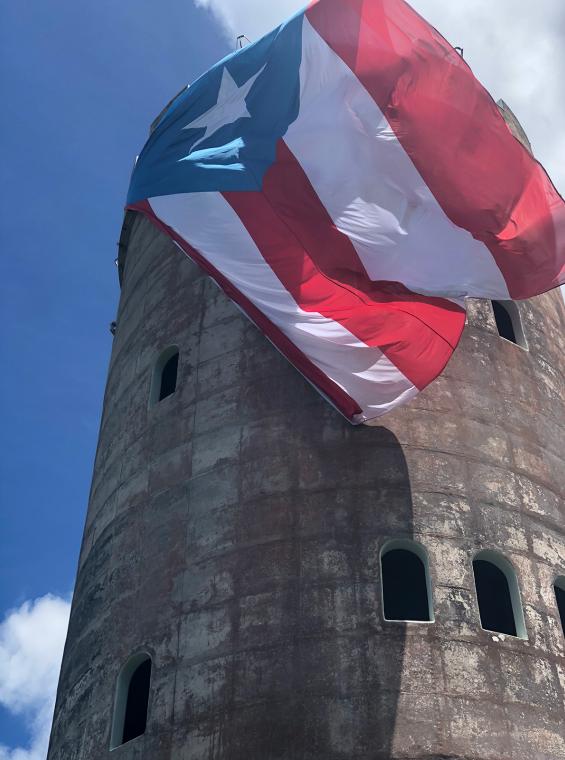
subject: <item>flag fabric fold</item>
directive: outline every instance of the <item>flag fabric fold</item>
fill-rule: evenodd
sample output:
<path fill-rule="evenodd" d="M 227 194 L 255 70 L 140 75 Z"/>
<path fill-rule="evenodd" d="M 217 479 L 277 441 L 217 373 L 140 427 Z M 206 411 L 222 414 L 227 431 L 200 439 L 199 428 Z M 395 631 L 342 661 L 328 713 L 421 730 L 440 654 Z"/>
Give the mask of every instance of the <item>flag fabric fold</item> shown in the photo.
<path fill-rule="evenodd" d="M 144 213 L 208 273 L 312 383 L 353 423 L 378 417 L 410 399 L 442 372 L 459 340 L 465 321 L 464 298 L 527 299 L 565 282 L 565 204 L 542 168 L 512 135 L 494 103 L 456 51 L 403 0 L 319 0 L 257 42 L 221 61 L 174 100 L 157 124 L 134 167 L 127 207 Z"/>

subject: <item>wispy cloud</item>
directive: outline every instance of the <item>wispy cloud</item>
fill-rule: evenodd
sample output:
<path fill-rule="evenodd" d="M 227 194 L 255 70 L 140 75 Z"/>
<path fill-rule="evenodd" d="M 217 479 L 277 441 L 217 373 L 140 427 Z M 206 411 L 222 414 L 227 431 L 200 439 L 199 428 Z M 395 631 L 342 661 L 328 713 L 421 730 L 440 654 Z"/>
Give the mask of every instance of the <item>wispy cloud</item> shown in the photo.
<path fill-rule="evenodd" d="M 464 48 L 464 54 L 475 74 L 496 99 L 503 98 L 511 107 L 527 132 L 537 157 L 543 163 L 560 191 L 565 194 L 565 137 L 561 126 L 565 121 L 565 100 L 562 96 L 562 77 L 565 70 L 565 48 L 562 43 L 565 27 L 565 5 L 562 0 L 539 0 L 534 4 L 518 4 L 513 0 L 464 0 L 448 3 L 443 0 L 412 0 L 411 4 L 453 44 Z M 209 9 L 221 25 L 227 37 L 234 46 L 237 34 L 245 34 L 252 39 L 256 39 L 306 4 L 303 0 L 194 0 L 195 4 Z"/>
<path fill-rule="evenodd" d="M 8 613 L 0 625 L 0 705 L 25 722 L 30 736 L 27 747 L 10 748 L 0 744 L 0 760 L 45 760 L 53 711 L 57 683 L 70 610 L 70 600 L 52 595 L 47 595 L 36 600 L 24 602 L 20 607 Z"/>

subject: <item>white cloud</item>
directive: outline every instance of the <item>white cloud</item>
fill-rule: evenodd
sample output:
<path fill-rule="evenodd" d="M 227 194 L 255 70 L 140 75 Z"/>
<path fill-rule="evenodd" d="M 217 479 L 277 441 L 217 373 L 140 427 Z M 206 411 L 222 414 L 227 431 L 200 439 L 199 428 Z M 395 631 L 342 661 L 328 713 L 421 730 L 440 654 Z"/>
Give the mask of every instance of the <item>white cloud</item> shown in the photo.
<path fill-rule="evenodd" d="M 236 37 L 241 34 L 245 34 L 250 40 L 255 40 L 272 29 L 278 24 L 306 5 L 305 0 L 193 0 L 197 6 L 209 8 L 213 13 L 221 25 L 229 41 L 235 46 Z"/>
<path fill-rule="evenodd" d="M 412 0 L 411 4 L 453 44 L 464 48 L 464 54 L 475 74 L 496 99 L 503 98 L 516 114 L 529 137 L 536 155 L 546 168 L 559 189 L 565 194 L 565 137 L 562 126 L 565 122 L 565 100 L 562 96 L 562 80 L 565 73 L 565 49 L 562 42 L 565 31 L 565 3 L 561 0 L 539 0 L 535 3 L 518 3 L 514 0 L 460 0 L 450 3 L 443 0 Z M 233 46 L 239 33 L 255 40 L 306 4 L 303 0 L 194 0 L 196 5 L 208 8 L 216 17 Z"/>
<path fill-rule="evenodd" d="M 20 607 L 8 613 L 0 625 L 0 705 L 16 716 L 24 720 L 29 731 L 30 739 L 28 748 L 9 748 L 0 744 L 0 760 L 45 760 L 47 749 L 57 684 L 70 610 L 70 601 L 53 595 L 47 595 L 36 600 L 24 602 Z"/>

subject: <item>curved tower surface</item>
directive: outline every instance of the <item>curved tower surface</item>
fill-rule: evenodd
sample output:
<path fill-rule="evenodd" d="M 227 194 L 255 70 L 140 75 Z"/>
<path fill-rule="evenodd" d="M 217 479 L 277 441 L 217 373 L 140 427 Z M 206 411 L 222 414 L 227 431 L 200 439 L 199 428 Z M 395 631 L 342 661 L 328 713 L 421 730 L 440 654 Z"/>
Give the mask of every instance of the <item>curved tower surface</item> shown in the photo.
<path fill-rule="evenodd" d="M 517 304 L 527 349 L 499 337 L 490 302 L 472 301 L 463 341 L 442 376 L 408 405 L 372 426 L 352 427 L 317 394 L 206 276 L 142 217 L 127 214 L 120 249 L 122 290 L 87 517 L 48 760 L 374 760 L 403 759 L 556 760 L 565 758 L 565 644 L 553 585 L 565 572 L 565 408 L 565 314 L 559 291 Z M 381 587 L 381 550 L 392 539 L 406 549 L 415 540 L 429 565 L 432 622 L 385 620 Z M 501 554 L 515 572 L 524 622 L 523 634 L 502 636 L 482 628 L 472 565 L 478 551 Z M 152 658 L 145 731 L 125 743 L 116 723 L 120 718 L 119 675 L 132 656 Z M 179 350 L 177 389 L 160 402 L 151 388 L 160 357 L 171 346 Z"/>

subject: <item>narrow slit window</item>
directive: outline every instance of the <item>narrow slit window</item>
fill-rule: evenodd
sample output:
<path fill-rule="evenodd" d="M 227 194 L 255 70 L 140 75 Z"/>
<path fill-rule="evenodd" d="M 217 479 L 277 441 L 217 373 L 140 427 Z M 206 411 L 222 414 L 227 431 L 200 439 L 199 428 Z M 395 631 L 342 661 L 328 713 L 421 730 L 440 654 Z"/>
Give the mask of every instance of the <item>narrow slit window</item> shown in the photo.
<path fill-rule="evenodd" d="M 527 638 L 519 590 L 515 573 L 510 563 L 503 556 L 491 551 L 485 551 L 476 555 L 473 561 L 473 568 L 477 600 L 482 628 L 491 632 L 523 638 Z"/>
<path fill-rule="evenodd" d="M 122 739 L 122 744 L 143 734 L 146 728 L 151 668 L 151 660 L 147 659 L 138 666 L 131 677 L 128 689 Z"/>
<path fill-rule="evenodd" d="M 152 667 L 151 658 L 145 654 L 139 654 L 130 659 L 122 669 L 118 678 L 116 693 L 111 739 L 111 748 L 117 747 L 142 735 L 146 729 Z"/>
<path fill-rule="evenodd" d="M 177 352 L 166 361 L 161 374 L 159 401 L 173 394 L 176 389 L 178 368 L 179 354 Z"/>
<path fill-rule="evenodd" d="M 385 619 L 392 621 L 406 621 L 429 622 L 433 621 L 431 589 L 427 556 L 423 547 L 415 542 L 407 540 L 393 540 L 385 544 L 381 553 L 381 574 L 383 609 Z"/>
<path fill-rule="evenodd" d="M 564 636 L 565 636 L 565 576 L 561 576 L 555 581 L 554 590 L 558 612 Z"/>
<path fill-rule="evenodd" d="M 177 386 L 179 363 L 179 349 L 175 346 L 171 346 L 161 353 L 155 364 L 152 378 L 150 396 L 150 405 L 154 405 L 175 393 Z"/>
<path fill-rule="evenodd" d="M 527 348 L 520 315 L 517 305 L 511 301 L 499 301 L 493 300 L 492 305 L 497 329 L 500 336 L 509 341 L 524 348 Z"/>

